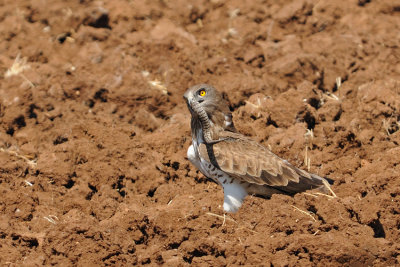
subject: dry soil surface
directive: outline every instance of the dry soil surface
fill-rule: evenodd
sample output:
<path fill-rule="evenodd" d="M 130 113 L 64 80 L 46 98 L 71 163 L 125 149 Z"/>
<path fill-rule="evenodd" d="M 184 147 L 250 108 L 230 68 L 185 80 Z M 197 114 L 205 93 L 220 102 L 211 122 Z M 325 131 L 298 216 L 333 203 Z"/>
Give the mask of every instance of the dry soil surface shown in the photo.
<path fill-rule="evenodd" d="M 73 265 L 79 266 L 132 265 L 215 266 L 236 265 L 279 266 L 395 266 L 400 264 L 400 19 L 400 2 L 396 0 L 326 0 L 244 1 L 240 0 L 176 1 L 97 1 L 3 0 L 0 5 L 0 262 L 6 266 Z M 203 82 L 212 84 L 228 96 L 237 128 L 299 167 L 335 180 L 336 198 L 309 192 L 291 196 L 277 195 L 268 200 L 250 196 L 237 214 L 222 217 L 223 192 L 220 187 L 204 178 L 187 160 L 186 151 L 190 143 L 190 115 L 182 98 L 183 93 L 189 86 Z"/>

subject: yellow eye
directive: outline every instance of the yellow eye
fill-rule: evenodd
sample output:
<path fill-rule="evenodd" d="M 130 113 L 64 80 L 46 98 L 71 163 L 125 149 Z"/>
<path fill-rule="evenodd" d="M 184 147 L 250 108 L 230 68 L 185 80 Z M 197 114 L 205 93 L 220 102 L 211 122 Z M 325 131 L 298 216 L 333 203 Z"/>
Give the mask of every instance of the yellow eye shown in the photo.
<path fill-rule="evenodd" d="M 203 89 L 199 91 L 199 95 L 203 97 L 206 95 L 206 91 Z"/>

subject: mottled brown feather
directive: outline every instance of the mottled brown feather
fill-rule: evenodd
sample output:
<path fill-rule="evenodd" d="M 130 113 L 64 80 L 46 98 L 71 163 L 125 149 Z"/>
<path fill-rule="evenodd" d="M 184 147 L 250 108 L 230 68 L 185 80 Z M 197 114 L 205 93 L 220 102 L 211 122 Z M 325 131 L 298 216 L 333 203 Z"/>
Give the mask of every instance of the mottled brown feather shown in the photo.
<path fill-rule="evenodd" d="M 252 140 L 238 133 L 227 132 L 226 131 L 219 133 L 219 138 L 223 140 L 212 145 L 212 150 L 220 169 L 225 172 L 244 181 L 261 185 L 278 186 L 287 186 L 289 182 L 299 183 L 300 177 L 305 178 L 312 178 L 309 174 L 295 167 L 286 161 L 280 158 L 263 146 Z M 209 161 L 209 156 L 205 144 L 200 144 L 199 149 L 200 156 Z"/>

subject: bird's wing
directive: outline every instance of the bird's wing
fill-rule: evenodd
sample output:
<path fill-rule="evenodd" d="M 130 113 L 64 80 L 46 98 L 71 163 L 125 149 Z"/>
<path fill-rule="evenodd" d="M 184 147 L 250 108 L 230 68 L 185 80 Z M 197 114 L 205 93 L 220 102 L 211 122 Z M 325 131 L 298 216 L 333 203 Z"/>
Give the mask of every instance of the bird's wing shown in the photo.
<path fill-rule="evenodd" d="M 223 171 L 246 182 L 277 187 L 294 187 L 288 191 L 295 193 L 298 191 L 302 191 L 322 184 L 322 178 L 299 169 L 274 154 L 268 149 L 254 141 L 240 134 L 236 133 L 225 132 L 219 138 L 223 140 L 211 145 L 200 144 L 199 149 L 200 156 L 204 159 L 217 166 Z M 317 178 L 317 181 L 313 181 Z"/>

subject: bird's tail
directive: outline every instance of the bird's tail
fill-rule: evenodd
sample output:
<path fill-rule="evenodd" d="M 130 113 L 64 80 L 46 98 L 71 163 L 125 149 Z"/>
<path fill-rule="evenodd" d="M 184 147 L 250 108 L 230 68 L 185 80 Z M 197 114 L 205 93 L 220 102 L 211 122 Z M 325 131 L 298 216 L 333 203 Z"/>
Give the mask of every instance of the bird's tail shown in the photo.
<path fill-rule="evenodd" d="M 323 178 L 331 185 L 333 185 L 335 181 L 332 179 L 325 177 Z"/>

